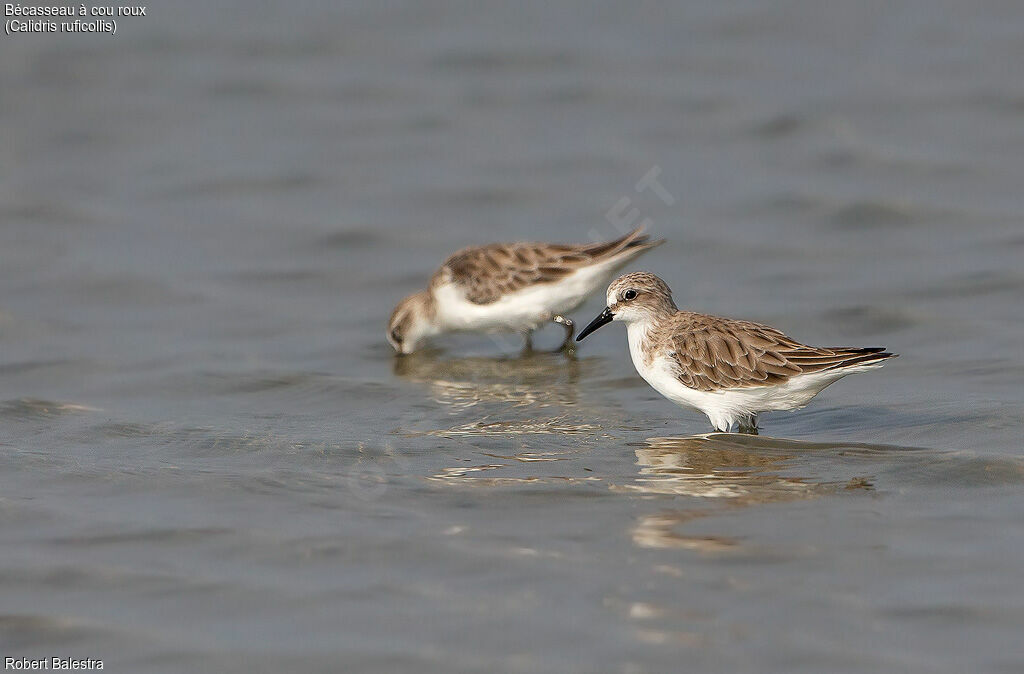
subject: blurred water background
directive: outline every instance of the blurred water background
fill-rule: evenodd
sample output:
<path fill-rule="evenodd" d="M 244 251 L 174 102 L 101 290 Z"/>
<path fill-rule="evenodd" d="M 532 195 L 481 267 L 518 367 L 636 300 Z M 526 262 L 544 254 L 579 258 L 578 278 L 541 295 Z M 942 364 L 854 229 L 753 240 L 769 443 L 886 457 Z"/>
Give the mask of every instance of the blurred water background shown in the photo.
<path fill-rule="evenodd" d="M 1024 411 L 1024 5 L 1016 2 L 690 2 L 320 2 L 161 3 L 107 35 L 0 35 L 0 656 L 104 658 L 107 671 L 891 672 L 1018 672 L 1024 669 Z M 496 240 L 582 241 L 617 236 L 616 220 L 643 220 L 668 242 L 637 264 L 666 278 L 682 307 L 768 322 L 811 344 L 883 345 L 902 355 L 882 370 L 836 383 L 804 411 L 764 416 L 762 437 L 706 436 L 707 419 L 668 404 L 635 375 L 619 325 L 588 338 L 574 361 L 546 353 L 519 360 L 516 341 L 460 336 L 412 358 L 395 359 L 382 335 L 390 309 L 457 247 Z M 670 198 L 635 186 L 652 170 Z M 603 306 L 597 297 L 574 317 L 587 322 Z M 537 341 L 555 346 L 561 331 L 550 328 Z"/>

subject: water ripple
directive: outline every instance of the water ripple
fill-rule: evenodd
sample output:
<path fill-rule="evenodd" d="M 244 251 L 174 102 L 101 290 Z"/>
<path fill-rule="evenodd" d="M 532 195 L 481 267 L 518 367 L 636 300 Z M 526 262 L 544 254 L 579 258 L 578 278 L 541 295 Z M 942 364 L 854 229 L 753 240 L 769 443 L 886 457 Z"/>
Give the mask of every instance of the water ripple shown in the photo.
<path fill-rule="evenodd" d="M 49 419 L 62 416 L 83 414 L 103 411 L 98 408 L 80 404 L 29 398 L 18 399 L 0 402 L 0 417 L 24 421 Z"/>

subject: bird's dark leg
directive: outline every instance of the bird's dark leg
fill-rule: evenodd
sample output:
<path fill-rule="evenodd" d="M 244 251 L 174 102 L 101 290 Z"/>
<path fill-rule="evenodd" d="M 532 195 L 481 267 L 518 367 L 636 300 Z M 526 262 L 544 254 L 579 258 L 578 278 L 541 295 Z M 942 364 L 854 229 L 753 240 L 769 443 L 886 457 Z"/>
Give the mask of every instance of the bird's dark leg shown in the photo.
<path fill-rule="evenodd" d="M 529 329 L 522 331 L 524 342 L 522 353 L 524 355 L 528 355 L 533 352 L 532 333 L 533 331 Z"/>
<path fill-rule="evenodd" d="M 566 333 L 563 341 L 558 350 L 561 351 L 569 351 L 574 349 L 573 337 L 575 332 L 575 327 L 572 320 L 560 315 L 554 315 L 551 319 L 552 321 L 561 325 L 565 328 Z"/>
<path fill-rule="evenodd" d="M 757 419 L 757 414 L 753 414 L 740 420 L 738 426 L 738 432 L 746 434 L 756 435 L 758 434 Z"/>

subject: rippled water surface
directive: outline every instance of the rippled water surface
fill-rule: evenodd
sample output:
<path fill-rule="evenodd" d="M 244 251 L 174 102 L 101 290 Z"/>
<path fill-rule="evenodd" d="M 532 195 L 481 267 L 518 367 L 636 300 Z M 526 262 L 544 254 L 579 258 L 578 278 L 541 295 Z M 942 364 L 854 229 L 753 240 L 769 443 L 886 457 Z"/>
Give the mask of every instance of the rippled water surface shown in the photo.
<path fill-rule="evenodd" d="M 108 671 L 864 672 L 1017 672 L 1024 669 L 1024 393 L 1024 7 L 1016 3 L 846 3 L 843 8 L 797 3 L 440 3 L 166 4 L 120 26 L 117 36 L 0 35 L 0 656 L 102 658 Z M 679 306 L 768 322 L 811 344 L 883 345 L 902 355 L 881 370 L 836 383 L 803 411 L 765 416 L 761 437 L 709 434 L 706 418 L 668 404 L 634 374 L 620 324 L 587 339 L 574 359 L 543 352 L 520 358 L 516 340 L 460 337 L 397 360 L 382 337 L 393 303 L 418 287 L 448 253 L 468 243 L 522 239 L 583 241 L 617 235 L 614 219 L 642 220 L 668 241 L 641 262 L 671 283 Z M 671 199 L 635 187 L 652 169 Z M 596 297 L 575 318 L 587 321 L 602 308 Z M 539 334 L 539 346 L 555 346 L 560 330 Z"/>

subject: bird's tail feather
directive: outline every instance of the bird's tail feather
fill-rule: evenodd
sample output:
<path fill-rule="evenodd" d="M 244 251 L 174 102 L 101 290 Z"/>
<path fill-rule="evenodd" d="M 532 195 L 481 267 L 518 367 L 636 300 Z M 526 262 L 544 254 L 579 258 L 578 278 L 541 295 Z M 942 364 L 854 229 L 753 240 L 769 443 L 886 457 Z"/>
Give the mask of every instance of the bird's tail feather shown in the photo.
<path fill-rule="evenodd" d="M 644 227 L 638 227 L 629 233 L 615 240 L 593 244 L 586 248 L 585 252 L 596 259 L 617 257 L 620 253 L 628 250 L 635 255 L 665 243 L 665 239 L 651 240 L 649 235 L 644 232 Z"/>

